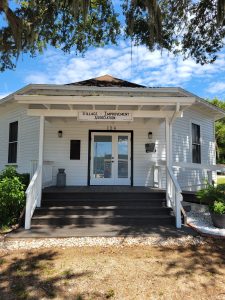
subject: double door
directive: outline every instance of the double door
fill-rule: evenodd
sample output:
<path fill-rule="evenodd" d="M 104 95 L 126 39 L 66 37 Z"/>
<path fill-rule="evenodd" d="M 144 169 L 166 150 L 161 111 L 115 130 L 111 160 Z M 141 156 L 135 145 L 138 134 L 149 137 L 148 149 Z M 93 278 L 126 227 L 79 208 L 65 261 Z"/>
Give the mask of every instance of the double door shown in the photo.
<path fill-rule="evenodd" d="M 131 134 L 124 132 L 91 132 L 91 145 L 90 182 L 91 185 L 131 185 Z"/>

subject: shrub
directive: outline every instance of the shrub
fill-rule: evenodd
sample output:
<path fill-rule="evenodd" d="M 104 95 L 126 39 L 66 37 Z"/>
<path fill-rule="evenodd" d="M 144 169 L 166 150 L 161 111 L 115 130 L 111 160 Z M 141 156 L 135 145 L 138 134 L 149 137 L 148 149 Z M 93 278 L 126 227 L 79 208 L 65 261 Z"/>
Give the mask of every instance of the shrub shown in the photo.
<path fill-rule="evenodd" d="M 0 177 L 0 181 L 4 179 L 5 178 L 12 178 L 18 176 L 18 174 L 15 168 L 13 167 L 9 167 L 11 166 L 7 167 L 1 172 Z"/>
<path fill-rule="evenodd" d="M 0 175 L 0 218 L 1 222 L 0 223 L 0 227 L 4 226 L 8 226 L 12 225 L 16 223 L 22 210 L 25 205 L 25 185 L 21 181 L 21 179 L 19 175 L 13 167 L 7 167 Z"/>
<path fill-rule="evenodd" d="M 200 203 L 209 204 L 209 207 L 210 211 L 216 214 L 225 214 L 225 184 L 221 184 L 216 187 L 209 185 L 204 189 L 201 190 L 197 192 L 197 197 L 200 201 Z"/>
<path fill-rule="evenodd" d="M 224 200 L 225 202 L 225 185 L 223 184 L 221 184 L 216 187 L 212 185 L 208 185 L 206 188 L 202 189 L 197 192 L 196 196 L 200 201 L 200 203 L 204 204 L 213 205 L 215 201 L 219 200 L 223 201 Z"/>
<path fill-rule="evenodd" d="M 213 203 L 214 204 L 210 206 L 210 209 L 213 213 L 221 215 L 221 214 L 225 214 L 225 201 L 216 201 Z"/>
<path fill-rule="evenodd" d="M 223 192 L 225 195 L 225 184 L 218 184 L 217 187 L 218 190 Z"/>
<path fill-rule="evenodd" d="M 8 178 L 18 177 L 20 179 L 21 183 L 25 185 L 25 188 L 27 188 L 29 184 L 30 180 L 30 174 L 28 173 L 20 174 L 16 171 L 15 167 L 14 167 L 9 166 L 7 167 L 1 172 L 0 177 L 0 181 L 5 178 L 7 177 Z"/>

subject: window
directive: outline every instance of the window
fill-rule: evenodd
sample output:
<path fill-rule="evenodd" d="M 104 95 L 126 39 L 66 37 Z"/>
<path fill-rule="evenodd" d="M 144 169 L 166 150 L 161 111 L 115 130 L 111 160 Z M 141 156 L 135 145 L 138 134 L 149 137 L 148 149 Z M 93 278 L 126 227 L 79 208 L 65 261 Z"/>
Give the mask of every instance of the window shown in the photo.
<path fill-rule="evenodd" d="M 201 154 L 200 131 L 200 125 L 199 125 L 192 123 L 192 162 L 195 163 L 201 163 Z"/>
<path fill-rule="evenodd" d="M 70 143 L 70 160 L 80 160 L 80 140 L 71 140 Z"/>
<path fill-rule="evenodd" d="M 17 153 L 18 135 L 18 121 L 9 124 L 9 139 L 8 156 L 8 163 L 16 163 L 17 161 Z"/>

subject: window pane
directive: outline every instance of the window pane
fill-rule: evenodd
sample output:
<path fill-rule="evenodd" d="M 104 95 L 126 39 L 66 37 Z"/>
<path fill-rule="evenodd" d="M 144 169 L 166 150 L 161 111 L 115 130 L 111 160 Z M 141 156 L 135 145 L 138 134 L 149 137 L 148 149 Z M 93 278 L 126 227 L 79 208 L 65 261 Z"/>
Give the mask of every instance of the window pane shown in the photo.
<path fill-rule="evenodd" d="M 192 162 L 195 163 L 201 163 L 201 149 L 200 145 L 193 144 L 192 147 Z"/>
<path fill-rule="evenodd" d="M 18 122 L 12 122 L 14 123 L 10 123 L 9 128 L 9 142 L 14 142 L 18 140 Z"/>
<path fill-rule="evenodd" d="M 195 163 L 201 163 L 201 153 L 200 136 L 200 126 L 196 124 L 192 123 L 192 162 Z"/>
<path fill-rule="evenodd" d="M 16 163 L 17 161 L 17 142 L 13 142 L 15 143 L 9 143 L 8 156 L 8 163 Z"/>
<path fill-rule="evenodd" d="M 119 136 L 118 139 L 118 178 L 128 178 L 128 136 Z"/>
<path fill-rule="evenodd" d="M 196 124 L 194 124 L 192 122 L 192 143 L 199 144 L 200 144 L 200 126 Z"/>
<path fill-rule="evenodd" d="M 102 143 L 107 142 L 112 142 L 112 136 L 104 136 L 98 135 L 100 136 L 94 136 L 94 142 L 104 142 Z"/>
<path fill-rule="evenodd" d="M 94 139 L 94 158 L 93 173 L 95 178 L 112 178 L 112 136 L 95 136 Z"/>

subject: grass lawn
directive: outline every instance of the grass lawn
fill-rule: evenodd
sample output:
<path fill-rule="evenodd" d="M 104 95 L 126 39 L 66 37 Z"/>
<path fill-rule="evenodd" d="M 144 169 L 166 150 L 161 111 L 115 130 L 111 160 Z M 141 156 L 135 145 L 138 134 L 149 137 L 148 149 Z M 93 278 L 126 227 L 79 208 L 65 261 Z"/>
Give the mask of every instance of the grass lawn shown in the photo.
<path fill-rule="evenodd" d="M 50 249 L 26 251 L 13 251 L 0 256 L 0 300 L 23 299 L 37 300 L 44 299 L 100 300 L 105 299 L 134 300 L 151 300 L 164 299 L 168 300 L 185 299 L 211 299 L 215 300 L 225 299 L 225 240 L 209 241 L 205 244 L 196 246 L 157 247 L 149 246 L 113 247 L 92 247 L 57 249 Z"/>
<path fill-rule="evenodd" d="M 225 176 L 217 176 L 217 184 L 225 184 Z"/>

